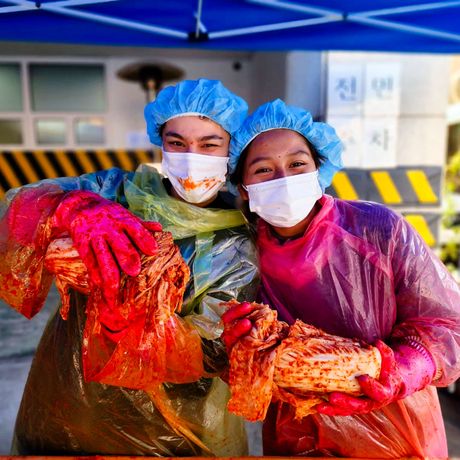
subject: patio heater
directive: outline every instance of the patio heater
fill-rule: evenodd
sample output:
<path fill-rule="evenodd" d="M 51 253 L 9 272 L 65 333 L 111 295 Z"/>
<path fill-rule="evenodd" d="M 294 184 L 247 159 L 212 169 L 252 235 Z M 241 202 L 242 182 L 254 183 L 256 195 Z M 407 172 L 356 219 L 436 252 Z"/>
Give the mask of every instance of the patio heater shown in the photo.
<path fill-rule="evenodd" d="M 185 73 L 183 70 L 170 64 L 161 63 L 139 62 L 122 67 L 117 73 L 117 76 L 123 80 L 140 83 L 140 84 L 146 95 L 146 101 L 147 103 L 155 99 L 157 93 L 165 81 L 177 80 L 183 77 Z"/>

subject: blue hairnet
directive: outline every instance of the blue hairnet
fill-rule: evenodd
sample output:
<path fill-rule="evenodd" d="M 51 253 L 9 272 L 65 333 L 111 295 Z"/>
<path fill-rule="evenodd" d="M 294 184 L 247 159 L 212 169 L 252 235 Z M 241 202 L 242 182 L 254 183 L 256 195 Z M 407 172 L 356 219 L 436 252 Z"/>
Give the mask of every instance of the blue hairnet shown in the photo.
<path fill-rule="evenodd" d="M 343 167 L 342 160 L 343 146 L 334 129 L 327 123 L 313 122 L 311 114 L 303 109 L 286 105 L 280 98 L 262 105 L 251 115 L 245 121 L 239 130 L 233 135 L 230 148 L 229 172 L 233 173 L 237 166 L 241 153 L 258 134 L 274 129 L 289 129 L 297 132 L 306 138 L 324 159 L 319 168 L 319 181 L 323 190 L 330 185 L 334 174 Z"/>
<path fill-rule="evenodd" d="M 214 80 L 201 79 L 197 80 L 185 80 L 174 86 L 169 86 L 160 91 L 155 100 L 146 105 L 144 113 L 147 124 L 147 130 L 151 143 L 157 145 L 162 145 L 160 130 L 161 126 L 169 120 L 178 116 L 193 115 L 201 115 L 209 118 L 218 124 L 231 135 L 239 128 L 247 115 L 248 109 L 247 103 L 240 97 L 230 92 L 220 81 Z"/>

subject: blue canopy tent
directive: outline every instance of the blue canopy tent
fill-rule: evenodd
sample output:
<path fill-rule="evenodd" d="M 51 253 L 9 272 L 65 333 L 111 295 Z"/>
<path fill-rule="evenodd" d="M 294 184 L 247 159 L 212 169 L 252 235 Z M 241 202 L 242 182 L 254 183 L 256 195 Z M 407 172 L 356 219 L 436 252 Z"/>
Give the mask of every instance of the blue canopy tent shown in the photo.
<path fill-rule="evenodd" d="M 17 0 L 0 0 L 0 41 L 163 47 L 240 50 L 354 50 L 445 53 L 460 53 L 460 1 L 374 0 L 189 0 L 47 0 L 39 1 Z"/>

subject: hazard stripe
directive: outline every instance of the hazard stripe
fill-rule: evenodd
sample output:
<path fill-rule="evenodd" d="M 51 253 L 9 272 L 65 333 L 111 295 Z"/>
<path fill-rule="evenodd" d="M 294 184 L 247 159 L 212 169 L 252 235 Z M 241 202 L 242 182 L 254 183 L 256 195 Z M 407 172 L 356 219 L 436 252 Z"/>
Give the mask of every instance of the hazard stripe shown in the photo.
<path fill-rule="evenodd" d="M 40 179 L 39 178 L 34 170 L 26 159 L 22 151 L 13 151 L 12 154 L 26 177 L 27 181 L 31 183 L 36 182 Z"/>
<path fill-rule="evenodd" d="M 17 177 L 18 181 L 22 184 L 29 182 L 28 181 L 27 177 L 25 176 L 24 172 L 20 167 L 14 155 L 10 151 L 8 152 L 3 152 L 5 153 L 4 157 L 5 161 L 9 164 L 10 167 Z"/>
<path fill-rule="evenodd" d="M 342 171 L 338 179 L 333 181 L 332 186 L 326 191 L 334 196 L 344 198 L 356 194 L 357 199 L 384 203 L 391 206 L 402 206 L 413 207 L 440 205 L 442 198 L 441 194 L 443 173 L 442 167 L 433 166 L 425 167 L 413 166 L 415 167 L 399 167 L 381 170 L 349 169 Z M 350 194 L 346 191 L 350 188 L 348 183 L 351 183 L 355 193 Z M 348 177 L 348 181 L 344 181 L 344 177 Z"/>
<path fill-rule="evenodd" d="M 438 199 L 432 188 L 426 175 L 423 170 L 409 170 L 405 172 L 420 202 L 426 204 L 434 204 L 438 202 Z"/>
<path fill-rule="evenodd" d="M 113 150 L 109 150 L 107 153 L 112 163 L 112 167 L 122 168 L 122 166 L 118 158 Z"/>
<path fill-rule="evenodd" d="M 382 198 L 384 203 L 391 204 L 398 204 L 402 203 L 402 199 L 389 173 L 385 171 L 372 171 L 371 176 Z"/>
<path fill-rule="evenodd" d="M 428 223 L 422 215 L 416 214 L 406 214 L 405 217 L 408 222 L 415 228 L 429 246 L 434 246 L 436 242 L 435 238 L 429 227 Z"/>
<path fill-rule="evenodd" d="M 347 200 L 358 200 L 358 195 L 346 173 L 342 172 L 337 172 L 333 178 L 332 184 L 339 198 Z"/>
<path fill-rule="evenodd" d="M 119 161 L 122 169 L 127 170 L 131 170 L 133 169 L 133 165 L 129 157 L 126 152 L 127 151 L 121 150 L 115 150 L 115 155 Z"/>
<path fill-rule="evenodd" d="M 84 172 L 87 173 L 93 172 L 97 170 L 94 165 L 88 157 L 86 151 L 82 150 L 78 150 L 75 152 L 75 156 L 79 162 Z"/>
<path fill-rule="evenodd" d="M 38 150 L 34 152 L 34 156 L 42 169 L 44 172 L 47 178 L 54 178 L 59 176 L 49 160 L 48 159 L 45 154 L 43 150 Z"/>
<path fill-rule="evenodd" d="M 10 189 L 35 182 L 46 178 L 71 177 L 116 167 L 133 172 L 141 163 L 153 162 L 154 158 L 158 158 L 158 151 L 144 150 L 127 150 L 123 149 L 111 150 L 99 149 L 94 151 L 81 149 L 75 151 L 59 149 L 60 150 L 34 150 L 0 151 L 0 198 Z"/>
<path fill-rule="evenodd" d="M 144 163 L 148 163 L 153 161 L 153 156 L 150 152 L 150 155 L 148 154 L 143 150 L 136 150 L 134 154 L 138 162 L 138 164 Z"/>
<path fill-rule="evenodd" d="M 47 175 L 41 166 L 34 154 L 33 154 L 29 151 L 24 151 L 23 153 L 26 161 L 29 165 L 29 166 L 36 174 L 39 179 L 39 180 L 47 178 Z"/>
<path fill-rule="evenodd" d="M 0 154 L 0 170 L 9 184 L 10 188 L 16 187 L 20 187 L 18 186 L 22 185 L 9 163 L 6 159 L 6 154 L 2 152 Z"/>
<path fill-rule="evenodd" d="M 64 171 L 66 176 L 76 176 L 78 175 L 77 171 L 72 163 L 69 159 L 65 151 L 61 150 L 57 150 L 55 151 L 56 155 L 56 159 L 57 161 L 62 167 Z"/>
<path fill-rule="evenodd" d="M 98 159 L 102 167 L 102 169 L 108 169 L 112 167 L 113 167 L 113 163 L 108 156 L 106 151 L 104 150 L 96 150 L 95 153 L 96 158 Z"/>
<path fill-rule="evenodd" d="M 50 151 L 46 151 L 44 154 L 45 156 L 52 165 L 54 169 L 55 169 L 57 173 L 57 177 L 61 177 L 66 176 L 66 172 L 65 171 L 61 165 L 58 160 L 58 152 Z"/>

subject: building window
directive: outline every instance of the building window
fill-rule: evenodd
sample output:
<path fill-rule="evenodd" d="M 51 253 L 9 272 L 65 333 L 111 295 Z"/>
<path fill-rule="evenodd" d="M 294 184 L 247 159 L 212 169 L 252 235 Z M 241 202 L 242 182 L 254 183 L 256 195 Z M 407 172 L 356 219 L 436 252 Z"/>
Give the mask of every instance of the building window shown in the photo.
<path fill-rule="evenodd" d="M 20 144 L 23 142 L 22 129 L 22 124 L 21 120 L 13 119 L 0 119 L 0 145 L 9 145 Z"/>
<path fill-rule="evenodd" d="M 0 60 L 0 146 L 26 146 L 30 148 L 39 148 L 56 146 L 73 149 L 82 146 L 104 146 L 107 141 L 107 94 L 105 65 L 101 62 L 39 62 L 37 57 L 33 62 L 22 61 Z"/>
<path fill-rule="evenodd" d="M 35 132 L 36 140 L 37 144 L 42 145 L 62 145 L 66 144 L 66 133 L 67 129 L 65 121 L 56 119 L 36 119 L 35 122 Z"/>
<path fill-rule="evenodd" d="M 23 107 L 21 80 L 21 70 L 19 64 L 0 63 L 0 112 L 22 112 Z"/>
<path fill-rule="evenodd" d="M 88 118 L 77 118 L 75 121 L 75 140 L 78 145 L 97 145 L 104 144 L 105 140 L 105 131 L 104 120 L 100 118 L 96 117 L 92 117 Z"/>
<path fill-rule="evenodd" d="M 103 65 L 63 64 L 29 64 L 31 99 L 31 107 L 34 112 L 83 112 L 100 113 L 106 110 L 106 102 L 104 76 L 104 69 Z"/>

